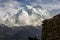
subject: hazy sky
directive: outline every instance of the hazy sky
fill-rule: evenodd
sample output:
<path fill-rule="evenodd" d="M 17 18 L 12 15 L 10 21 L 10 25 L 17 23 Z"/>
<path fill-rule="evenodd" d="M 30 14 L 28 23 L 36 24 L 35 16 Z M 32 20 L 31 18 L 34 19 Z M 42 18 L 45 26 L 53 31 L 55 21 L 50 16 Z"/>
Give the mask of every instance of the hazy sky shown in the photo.
<path fill-rule="evenodd" d="M 2 4 L 6 3 L 11 2 L 9 3 L 14 3 L 16 6 L 17 5 L 19 4 L 20 7 L 22 4 L 22 6 L 27 5 L 43 5 L 41 6 L 46 7 L 50 9 L 60 9 L 60 0 L 0 0 L 0 6 L 5 6 Z M 18 4 L 15 4 L 15 3 L 19 3 Z"/>
<path fill-rule="evenodd" d="M 0 0 L 0 15 L 2 13 L 6 13 L 7 11 L 12 13 L 16 12 L 17 10 L 23 6 L 28 5 L 40 5 L 45 8 L 49 10 L 56 9 L 60 9 L 60 0 Z M 13 11 L 14 11 L 15 12 L 13 12 Z"/>

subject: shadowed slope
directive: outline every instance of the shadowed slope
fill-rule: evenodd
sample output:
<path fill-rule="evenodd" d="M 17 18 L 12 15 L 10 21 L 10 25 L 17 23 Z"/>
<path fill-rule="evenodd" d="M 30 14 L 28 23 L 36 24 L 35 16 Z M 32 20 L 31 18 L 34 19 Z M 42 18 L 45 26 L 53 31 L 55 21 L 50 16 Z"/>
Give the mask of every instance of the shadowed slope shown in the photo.
<path fill-rule="evenodd" d="M 14 29 L 7 27 L 9 26 L 4 25 L 0 25 L 0 30 L 2 30 L 0 33 L 0 40 L 28 40 L 29 37 L 34 38 L 37 33 L 38 35 L 38 39 L 41 39 L 41 32 L 42 28 L 40 26 L 36 26 L 39 28 L 37 28 L 33 26 L 23 26 L 12 28 Z"/>
<path fill-rule="evenodd" d="M 58 15 L 57 15 L 50 19 L 43 21 L 43 25 L 42 23 L 43 26 L 42 35 L 42 40 L 60 40 L 60 14 Z"/>

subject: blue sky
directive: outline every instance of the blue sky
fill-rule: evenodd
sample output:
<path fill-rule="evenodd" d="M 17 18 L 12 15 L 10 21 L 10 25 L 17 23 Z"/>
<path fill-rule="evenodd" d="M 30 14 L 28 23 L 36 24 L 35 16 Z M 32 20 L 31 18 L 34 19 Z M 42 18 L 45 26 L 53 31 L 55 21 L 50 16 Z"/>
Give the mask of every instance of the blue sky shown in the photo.
<path fill-rule="evenodd" d="M 13 13 L 17 11 L 19 7 L 20 9 L 22 6 L 29 5 L 37 5 L 35 6 L 39 5 L 48 10 L 56 9 L 60 9 L 60 0 L 0 0 L 0 15 L 2 13 L 6 13 L 7 11 Z M 14 11 L 14 12 L 11 11 L 15 10 Z"/>
<path fill-rule="evenodd" d="M 11 1 L 15 2 L 18 2 L 21 7 L 23 4 L 23 6 L 26 5 L 41 5 L 46 8 L 52 9 L 56 8 L 54 9 L 60 9 L 60 0 L 0 0 L 0 6 L 4 4 L 2 3 L 6 3 L 10 1 L 13 2 Z M 18 5 L 18 4 L 17 3 L 17 5 Z"/>

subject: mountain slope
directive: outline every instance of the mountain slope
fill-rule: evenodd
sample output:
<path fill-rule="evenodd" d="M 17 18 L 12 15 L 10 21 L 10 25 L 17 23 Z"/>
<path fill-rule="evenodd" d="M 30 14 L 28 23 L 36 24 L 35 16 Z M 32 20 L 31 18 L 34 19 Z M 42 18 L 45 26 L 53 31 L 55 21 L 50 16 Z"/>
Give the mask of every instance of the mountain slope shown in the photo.
<path fill-rule="evenodd" d="M 29 36 L 30 37 L 34 38 L 36 34 L 37 36 L 38 34 L 38 39 L 41 39 L 41 30 L 42 30 L 40 26 L 35 26 L 37 27 L 39 27 L 39 29 L 34 27 L 34 26 L 24 26 L 14 27 L 14 29 L 10 28 L 7 26 L 3 24 L 0 24 L 0 40 L 28 40 Z"/>
<path fill-rule="evenodd" d="M 25 6 L 21 8 L 20 8 L 18 12 L 13 14 L 9 13 L 7 13 L 1 18 L 2 22 L 0 22 L 9 26 L 20 26 L 31 25 L 35 26 L 39 25 L 40 26 L 41 25 L 43 20 L 46 19 L 50 18 L 50 16 L 48 12 L 40 6 L 36 6 L 28 5 Z M 3 21 L 3 19 L 4 19 L 4 20 Z"/>
<path fill-rule="evenodd" d="M 60 40 L 60 14 L 57 15 L 50 19 L 43 21 L 43 25 L 42 32 L 42 40 Z"/>

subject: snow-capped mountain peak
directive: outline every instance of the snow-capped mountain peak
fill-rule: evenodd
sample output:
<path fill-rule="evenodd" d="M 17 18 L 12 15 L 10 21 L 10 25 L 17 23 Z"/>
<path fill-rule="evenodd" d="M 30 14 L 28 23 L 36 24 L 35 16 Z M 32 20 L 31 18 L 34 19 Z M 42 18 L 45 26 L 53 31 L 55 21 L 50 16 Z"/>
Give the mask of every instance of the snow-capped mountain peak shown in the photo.
<path fill-rule="evenodd" d="M 46 12 L 48 11 L 44 9 L 40 6 L 37 7 L 37 6 L 26 5 L 26 6 L 19 9 L 18 12 L 14 13 L 16 14 L 11 15 L 11 13 L 7 13 L 2 17 L 4 18 L 1 18 L 6 20 L 2 21 L 2 23 L 7 25 L 10 26 L 23 26 L 27 25 L 40 26 L 41 25 L 43 20 L 46 19 L 50 18 L 50 16 L 48 12 Z M 7 22 L 7 20 L 8 20 L 8 21 Z"/>

